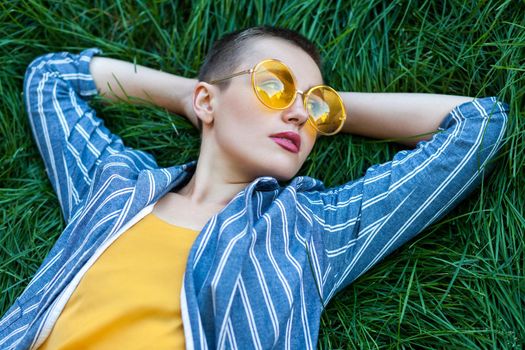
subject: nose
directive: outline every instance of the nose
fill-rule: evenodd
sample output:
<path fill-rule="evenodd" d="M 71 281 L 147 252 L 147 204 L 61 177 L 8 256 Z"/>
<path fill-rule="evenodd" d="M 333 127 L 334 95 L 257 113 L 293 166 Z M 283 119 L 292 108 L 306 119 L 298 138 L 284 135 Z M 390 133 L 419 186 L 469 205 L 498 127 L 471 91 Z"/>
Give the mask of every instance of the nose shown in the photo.
<path fill-rule="evenodd" d="M 308 119 L 309 115 L 305 108 L 304 103 L 304 96 L 302 91 L 296 91 L 296 97 L 294 101 L 288 108 L 283 111 L 282 116 L 285 122 L 291 122 L 295 123 L 299 125 L 303 125 Z"/>

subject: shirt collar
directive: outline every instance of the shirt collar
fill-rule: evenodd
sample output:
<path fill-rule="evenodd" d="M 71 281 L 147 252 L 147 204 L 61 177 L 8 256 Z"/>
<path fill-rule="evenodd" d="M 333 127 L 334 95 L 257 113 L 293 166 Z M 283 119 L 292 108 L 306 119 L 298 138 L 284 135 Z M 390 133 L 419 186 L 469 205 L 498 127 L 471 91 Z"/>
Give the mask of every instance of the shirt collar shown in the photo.
<path fill-rule="evenodd" d="M 294 187 L 297 191 L 322 190 L 324 186 L 322 181 L 306 176 L 296 176 L 286 185 L 282 186 L 276 178 L 269 176 L 265 176 L 255 179 L 252 183 L 255 191 L 273 191 L 278 190 L 282 187 L 290 186 Z M 182 186 L 188 182 L 194 174 L 198 160 L 194 160 L 178 166 L 177 166 L 180 170 L 181 177 L 178 182 L 178 186 Z"/>

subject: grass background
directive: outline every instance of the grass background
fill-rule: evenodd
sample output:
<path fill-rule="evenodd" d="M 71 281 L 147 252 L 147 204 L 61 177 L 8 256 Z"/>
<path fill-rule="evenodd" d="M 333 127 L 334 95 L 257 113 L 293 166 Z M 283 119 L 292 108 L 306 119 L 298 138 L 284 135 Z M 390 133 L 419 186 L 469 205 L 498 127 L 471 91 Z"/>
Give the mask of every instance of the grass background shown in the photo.
<path fill-rule="evenodd" d="M 222 1 L 200 0 L 189 1 L 135 0 L 61 1 L 1 0 L 0 8 L 0 314 L 4 313 L 25 287 L 64 227 L 57 201 L 32 138 L 22 102 L 22 82 L 26 66 L 36 56 L 47 52 L 65 50 L 77 52 L 87 47 L 99 46 L 107 56 L 128 60 L 181 75 L 194 77 L 212 41 L 224 33 L 251 25 L 270 24 L 298 30 L 320 46 L 328 83 L 340 90 L 368 92 L 419 92 L 485 96 L 496 95 L 511 105 L 507 137 L 495 169 L 477 191 L 441 221 L 433 225 L 334 298 L 322 316 L 319 343 L 321 349 L 344 348 L 401 348 L 520 349 L 525 341 L 525 282 L 524 273 L 525 189 L 524 86 L 525 64 L 525 1 L 363 1 Z M 183 118 L 155 108 L 99 104 L 98 109 L 110 129 L 124 138 L 126 144 L 153 152 L 163 167 L 198 157 L 199 133 Z M 328 187 L 361 176 L 369 165 L 389 160 L 401 145 L 349 135 L 320 139 L 300 173 L 322 179 Z"/>

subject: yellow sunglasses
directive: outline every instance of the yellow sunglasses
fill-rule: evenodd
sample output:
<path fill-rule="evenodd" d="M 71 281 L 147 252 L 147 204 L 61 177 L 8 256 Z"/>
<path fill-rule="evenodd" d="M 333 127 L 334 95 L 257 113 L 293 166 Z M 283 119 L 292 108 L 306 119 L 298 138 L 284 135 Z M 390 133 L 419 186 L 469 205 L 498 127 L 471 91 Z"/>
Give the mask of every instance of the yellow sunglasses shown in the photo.
<path fill-rule="evenodd" d="M 341 129 L 346 119 L 346 115 L 343 103 L 339 94 L 331 87 L 324 85 L 313 86 L 305 92 L 301 91 L 296 88 L 296 83 L 294 75 L 288 67 L 282 62 L 276 59 L 267 59 L 256 64 L 254 68 L 235 73 L 223 78 L 211 81 L 210 84 L 215 84 L 245 74 L 251 74 L 251 79 L 253 90 L 260 101 L 266 106 L 272 109 L 282 110 L 287 108 L 293 104 L 298 93 L 303 96 L 304 106 L 309 115 L 309 121 L 320 134 L 328 136 L 338 133 Z"/>

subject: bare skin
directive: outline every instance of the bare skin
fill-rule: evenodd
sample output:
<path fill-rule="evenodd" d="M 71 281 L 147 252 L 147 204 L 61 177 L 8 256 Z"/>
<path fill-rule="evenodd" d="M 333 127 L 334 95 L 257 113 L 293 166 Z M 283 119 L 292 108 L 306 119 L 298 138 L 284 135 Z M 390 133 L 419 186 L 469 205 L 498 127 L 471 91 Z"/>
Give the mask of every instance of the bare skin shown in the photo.
<path fill-rule="evenodd" d="M 186 196 L 173 192 L 169 192 L 155 204 L 152 213 L 162 220 L 173 225 L 186 228 L 200 232 L 211 217 L 220 211 L 224 207 L 220 205 L 214 206 L 203 205 L 197 206 L 189 200 Z"/>
<path fill-rule="evenodd" d="M 153 213 L 168 223 L 200 231 L 209 219 L 228 204 L 231 199 L 257 177 L 265 175 L 283 179 L 291 179 L 296 174 L 315 144 L 316 137 L 307 121 L 308 116 L 299 97 L 287 110 L 279 111 L 270 110 L 259 103 L 249 85 L 249 75 L 235 77 L 227 90 L 221 91 L 215 86 L 121 61 L 102 57 L 95 57 L 91 62 L 90 69 L 99 92 L 114 100 L 125 99 L 130 96 L 149 101 L 172 112 L 184 115 L 195 127 L 199 118 L 203 126 L 200 152 L 195 173 L 189 182 L 175 193 L 169 193 L 156 203 Z M 341 92 L 348 118 L 341 132 L 376 138 L 398 139 L 399 143 L 415 147 L 418 141 L 430 139 L 443 119 L 456 105 L 473 100 L 469 97 L 428 94 L 394 93 L 365 93 Z M 321 74 L 310 56 L 297 47 L 280 39 L 263 38 L 254 43 L 247 49 L 249 53 L 242 61 L 239 70 L 250 68 L 259 61 L 266 58 L 276 58 L 285 62 L 296 75 L 300 91 L 322 82 Z M 293 154 L 278 147 L 267 136 L 280 131 L 297 131 L 301 137 L 301 151 L 297 154 Z M 423 134 L 427 136 L 409 137 Z"/>

